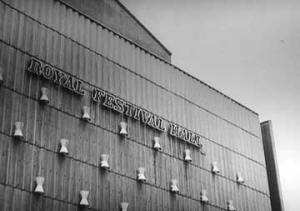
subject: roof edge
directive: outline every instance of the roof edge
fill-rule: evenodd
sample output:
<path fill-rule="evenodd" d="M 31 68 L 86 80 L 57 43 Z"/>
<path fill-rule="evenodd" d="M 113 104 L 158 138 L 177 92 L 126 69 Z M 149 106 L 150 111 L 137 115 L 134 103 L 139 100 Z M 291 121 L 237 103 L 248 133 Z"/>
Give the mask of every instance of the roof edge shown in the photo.
<path fill-rule="evenodd" d="M 260 123 L 261 125 L 268 124 L 272 124 L 272 121 L 271 120 L 268 120 L 264 121 Z"/>
<path fill-rule="evenodd" d="M 232 101 L 242 107 L 258 116 L 259 116 L 259 114 L 253 110 L 246 106 L 240 103 L 227 95 L 213 87 L 205 82 L 202 81 L 196 77 L 174 65 L 164 60 L 164 62 L 168 63 L 169 64 L 179 71 L 183 72 L 185 74 L 190 77 L 194 79 L 211 89 L 220 94 L 226 98 Z"/>

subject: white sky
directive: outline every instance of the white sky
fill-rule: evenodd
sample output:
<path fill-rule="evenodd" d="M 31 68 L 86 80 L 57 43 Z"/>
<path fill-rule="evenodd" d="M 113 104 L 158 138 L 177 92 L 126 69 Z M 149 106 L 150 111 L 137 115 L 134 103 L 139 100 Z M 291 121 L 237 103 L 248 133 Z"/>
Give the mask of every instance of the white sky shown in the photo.
<path fill-rule="evenodd" d="M 180 0 L 121 0 L 138 19 L 173 53 L 172 63 L 216 88 L 259 113 L 261 121 L 272 120 L 276 144 L 281 181 L 286 211 L 300 211 L 299 194 L 300 189 L 300 153 L 300 93 L 300 1 L 294 0 Z"/>

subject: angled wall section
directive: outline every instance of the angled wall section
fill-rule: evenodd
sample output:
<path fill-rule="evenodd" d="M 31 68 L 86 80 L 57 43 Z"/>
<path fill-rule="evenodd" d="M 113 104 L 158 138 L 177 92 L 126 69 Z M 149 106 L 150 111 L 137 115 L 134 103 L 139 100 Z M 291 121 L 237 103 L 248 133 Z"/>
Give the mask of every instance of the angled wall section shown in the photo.
<path fill-rule="evenodd" d="M 273 134 L 272 123 L 271 121 L 266 121 L 261 123 L 262 136 L 264 148 L 266 163 L 267 172 L 268 176 L 268 180 L 270 192 L 271 203 L 272 207 L 272 211 L 284 211 L 284 207 L 282 195 L 281 190 L 280 180 L 277 162 L 277 158 L 276 151 Z"/>
<path fill-rule="evenodd" d="M 145 49 L 149 52 L 160 57 L 169 62 L 171 62 L 171 52 L 149 31 L 122 3 L 117 0 L 84 0 L 86 1 L 78 0 L 58 0 L 76 10 L 109 28 L 113 31 L 117 33 L 141 47 Z"/>

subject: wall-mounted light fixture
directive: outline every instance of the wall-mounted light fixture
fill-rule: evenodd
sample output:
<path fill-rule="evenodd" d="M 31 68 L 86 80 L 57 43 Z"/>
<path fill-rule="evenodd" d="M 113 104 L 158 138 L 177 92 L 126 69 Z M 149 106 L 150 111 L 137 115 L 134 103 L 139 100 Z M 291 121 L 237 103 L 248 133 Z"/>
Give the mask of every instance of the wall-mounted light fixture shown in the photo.
<path fill-rule="evenodd" d="M 189 149 L 185 149 L 184 154 L 184 161 L 188 162 L 192 162 L 191 151 Z"/>
<path fill-rule="evenodd" d="M 60 146 L 59 153 L 63 155 L 67 155 L 69 153 L 68 150 L 69 141 L 68 139 L 64 139 L 64 138 L 60 140 Z"/>
<path fill-rule="evenodd" d="M 234 208 L 233 202 L 234 201 L 230 200 L 228 201 L 227 202 L 227 210 L 230 211 L 236 211 L 235 206 Z"/>
<path fill-rule="evenodd" d="M 207 196 L 207 191 L 203 189 L 200 194 L 200 200 L 203 204 L 204 202 L 204 204 L 209 202 L 209 200 Z"/>
<path fill-rule="evenodd" d="M 37 177 L 35 178 L 36 186 L 34 190 L 34 192 L 38 194 L 42 194 L 44 193 L 43 184 L 45 179 L 43 178 L 45 177 Z"/>
<path fill-rule="evenodd" d="M 14 126 L 13 137 L 17 139 L 23 139 L 23 132 L 22 132 L 24 125 L 24 124 L 25 123 L 21 122 L 18 121 L 14 123 Z"/>
<path fill-rule="evenodd" d="M 100 157 L 100 168 L 107 169 L 109 169 L 109 162 L 108 164 L 109 155 L 107 154 L 101 154 Z"/>
<path fill-rule="evenodd" d="M 80 193 L 81 199 L 79 204 L 82 206 L 88 206 L 89 204 L 87 199 L 89 194 L 89 191 L 85 190 L 81 190 Z"/>
<path fill-rule="evenodd" d="M 127 135 L 128 135 L 127 127 L 127 123 L 123 121 L 121 122 L 120 123 L 120 133 L 119 131 L 120 135 L 126 136 Z"/>
<path fill-rule="evenodd" d="M 0 66 L 0 86 L 2 84 L 4 80 L 3 77 L 3 69 L 1 65 Z"/>
<path fill-rule="evenodd" d="M 85 121 L 90 121 L 91 120 L 90 113 L 90 107 L 88 106 L 83 106 L 81 112 L 82 112 L 81 115 L 81 119 Z"/>
<path fill-rule="evenodd" d="M 154 143 L 153 148 L 156 150 L 161 151 L 162 149 L 160 143 L 160 138 L 161 137 L 155 136 L 153 140 Z"/>
<path fill-rule="evenodd" d="M 240 172 L 239 171 L 236 175 L 236 182 L 239 184 L 244 184 L 245 182 L 245 181 L 242 176 Z"/>
<path fill-rule="evenodd" d="M 212 162 L 211 166 L 211 170 L 213 174 L 219 174 L 220 172 L 219 168 L 218 167 L 217 162 Z"/>
<path fill-rule="evenodd" d="M 170 191 L 174 193 L 178 193 L 179 191 L 178 184 L 178 180 L 176 179 L 171 179 L 170 186 Z"/>
<path fill-rule="evenodd" d="M 145 168 L 143 167 L 139 167 L 137 170 L 137 180 L 141 182 L 146 182 L 145 172 Z"/>
<path fill-rule="evenodd" d="M 129 203 L 128 205 L 128 202 L 122 202 L 120 203 L 121 211 L 127 211 Z"/>
<path fill-rule="evenodd" d="M 46 87 L 42 87 L 40 92 L 40 96 L 39 101 L 44 104 L 48 104 L 49 102 L 48 93 L 48 89 Z"/>

